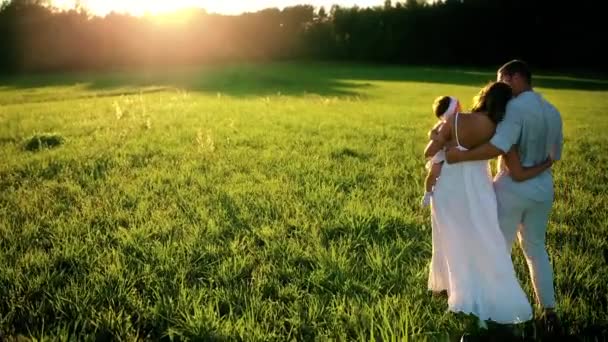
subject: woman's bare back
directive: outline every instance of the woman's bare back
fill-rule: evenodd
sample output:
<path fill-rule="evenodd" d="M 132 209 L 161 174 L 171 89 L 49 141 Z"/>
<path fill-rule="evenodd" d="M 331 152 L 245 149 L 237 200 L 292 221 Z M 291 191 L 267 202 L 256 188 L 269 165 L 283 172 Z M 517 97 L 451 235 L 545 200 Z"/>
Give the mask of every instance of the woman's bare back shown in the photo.
<path fill-rule="evenodd" d="M 453 116 L 450 121 L 452 127 L 449 145 L 456 146 L 456 128 L 457 130 L 458 140 L 461 146 L 468 149 L 472 149 L 485 143 L 491 139 L 495 132 L 496 125 L 490 120 L 488 116 L 482 113 L 471 113 L 465 114 L 461 113 Z"/>

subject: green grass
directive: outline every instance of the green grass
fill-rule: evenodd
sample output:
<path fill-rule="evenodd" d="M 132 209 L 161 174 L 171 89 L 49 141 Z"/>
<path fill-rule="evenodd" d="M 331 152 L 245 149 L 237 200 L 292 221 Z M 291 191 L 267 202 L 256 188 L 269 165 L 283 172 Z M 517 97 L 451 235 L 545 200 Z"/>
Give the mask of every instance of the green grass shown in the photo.
<path fill-rule="evenodd" d="M 178 69 L 168 71 L 49 75 L 0 79 L 0 318 L 0 333 L 6 337 L 21 335 L 39 339 L 204 339 L 260 341 L 287 340 L 438 338 L 474 330 L 472 321 L 446 313 L 447 301 L 430 297 L 426 288 L 431 249 L 430 213 L 418 207 L 425 170 L 422 155 L 428 129 L 435 123 L 429 108 L 436 95 L 455 95 L 467 104 L 485 82 L 494 78 L 493 71 L 320 64 L 277 64 Z M 549 251 L 555 270 L 558 310 L 570 335 L 605 335 L 608 328 L 608 135 L 608 81 L 553 77 L 537 78 L 538 89 L 563 112 L 566 139 L 563 160 L 555 165 L 556 199 L 548 234 Z M 48 133 L 60 138 L 62 145 L 30 151 L 26 148 L 31 138 Z M 526 291 L 533 301 L 529 277 L 520 250 L 515 250 L 514 262 Z"/>

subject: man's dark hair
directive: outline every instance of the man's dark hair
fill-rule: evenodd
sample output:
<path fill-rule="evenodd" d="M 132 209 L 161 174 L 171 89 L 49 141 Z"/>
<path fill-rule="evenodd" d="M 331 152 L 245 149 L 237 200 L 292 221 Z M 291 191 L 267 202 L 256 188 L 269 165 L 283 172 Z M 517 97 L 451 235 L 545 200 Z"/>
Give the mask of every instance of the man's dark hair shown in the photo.
<path fill-rule="evenodd" d="M 512 60 L 501 67 L 498 71 L 499 74 L 504 74 L 510 76 L 517 74 L 519 74 L 524 77 L 529 85 L 532 85 L 532 75 L 530 71 L 529 67 L 527 63 L 521 60 Z"/>

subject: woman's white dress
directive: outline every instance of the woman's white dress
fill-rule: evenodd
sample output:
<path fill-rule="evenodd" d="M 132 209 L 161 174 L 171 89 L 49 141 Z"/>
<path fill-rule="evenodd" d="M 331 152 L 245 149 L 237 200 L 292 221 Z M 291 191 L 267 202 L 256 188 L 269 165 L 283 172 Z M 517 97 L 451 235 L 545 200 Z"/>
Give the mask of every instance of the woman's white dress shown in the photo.
<path fill-rule="evenodd" d="M 431 201 L 433 236 L 433 252 L 428 285 L 430 290 L 437 291 L 447 290 L 449 311 L 475 314 L 480 320 L 488 320 L 506 324 L 523 322 L 532 319 L 532 308 L 516 277 L 509 250 L 498 224 L 496 199 L 488 160 L 452 164 L 444 163 Z M 456 133 L 458 148 L 465 149 L 460 144 Z M 457 127 L 458 114 L 454 122 Z"/>

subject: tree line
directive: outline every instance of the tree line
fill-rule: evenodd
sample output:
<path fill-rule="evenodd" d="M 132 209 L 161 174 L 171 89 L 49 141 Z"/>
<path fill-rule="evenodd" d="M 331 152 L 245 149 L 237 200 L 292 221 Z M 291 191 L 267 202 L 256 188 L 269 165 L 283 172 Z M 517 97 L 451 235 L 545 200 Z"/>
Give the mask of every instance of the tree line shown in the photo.
<path fill-rule="evenodd" d="M 588 0 L 564 3 L 553 0 L 451 0 L 428 2 L 417 0 L 398 2 L 385 1 L 383 5 L 370 8 L 332 6 L 328 8 L 301 5 L 279 9 L 273 8 L 234 16 L 208 13 L 202 9 L 189 9 L 163 17 L 146 16 L 140 17 L 114 13 L 101 17 L 91 15 L 84 9 L 61 11 L 54 9 L 42 0 L 5 0 L 0 7 L 0 73 L 18 72 L 103 69 L 134 66 L 161 66 L 243 61 L 322 60 L 405 64 L 494 66 L 512 58 L 520 58 L 539 68 L 580 68 L 606 71 L 606 59 L 599 48 L 607 40 L 602 28 L 604 11 L 597 6 L 599 2 Z"/>

